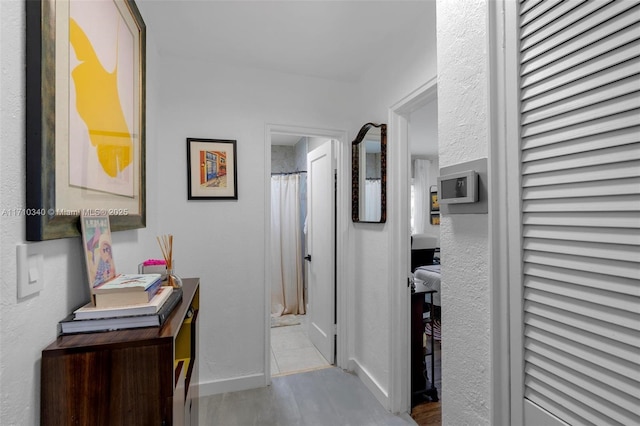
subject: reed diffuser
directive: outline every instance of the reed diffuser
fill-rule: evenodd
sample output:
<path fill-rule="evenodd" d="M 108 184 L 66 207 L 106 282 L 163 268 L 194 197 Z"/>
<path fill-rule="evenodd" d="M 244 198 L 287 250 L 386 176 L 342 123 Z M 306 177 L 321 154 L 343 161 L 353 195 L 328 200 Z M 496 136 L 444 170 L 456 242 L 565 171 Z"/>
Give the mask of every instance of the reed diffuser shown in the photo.
<path fill-rule="evenodd" d="M 169 285 L 175 288 L 178 288 L 182 286 L 182 282 L 181 278 L 176 275 L 174 270 L 173 257 L 173 235 L 169 234 L 170 235 L 163 235 L 156 238 L 158 242 L 164 258 L 166 263 L 167 271 L 167 275 L 168 285 Z"/>

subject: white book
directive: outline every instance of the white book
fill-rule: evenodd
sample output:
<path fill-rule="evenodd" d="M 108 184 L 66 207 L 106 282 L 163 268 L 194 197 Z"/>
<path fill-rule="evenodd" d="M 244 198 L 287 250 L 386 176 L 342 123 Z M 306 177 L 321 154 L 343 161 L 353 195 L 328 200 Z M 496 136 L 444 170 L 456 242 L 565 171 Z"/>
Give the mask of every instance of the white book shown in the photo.
<path fill-rule="evenodd" d="M 169 297 L 173 289 L 169 286 L 162 286 L 150 301 L 146 303 L 123 306 L 115 307 L 100 308 L 93 306 L 91 302 L 74 311 L 74 320 L 100 319 L 107 318 L 113 318 L 130 316 L 149 315 L 156 314 Z"/>

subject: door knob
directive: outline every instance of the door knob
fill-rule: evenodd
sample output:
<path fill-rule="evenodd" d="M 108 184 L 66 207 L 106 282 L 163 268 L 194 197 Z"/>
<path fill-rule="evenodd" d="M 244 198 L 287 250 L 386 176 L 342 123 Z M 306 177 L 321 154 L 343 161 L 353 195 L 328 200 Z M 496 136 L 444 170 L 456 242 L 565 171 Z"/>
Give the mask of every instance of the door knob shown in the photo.
<path fill-rule="evenodd" d="M 306 255 L 304 258 L 305 260 L 310 262 L 311 260 L 311 255 Z"/>

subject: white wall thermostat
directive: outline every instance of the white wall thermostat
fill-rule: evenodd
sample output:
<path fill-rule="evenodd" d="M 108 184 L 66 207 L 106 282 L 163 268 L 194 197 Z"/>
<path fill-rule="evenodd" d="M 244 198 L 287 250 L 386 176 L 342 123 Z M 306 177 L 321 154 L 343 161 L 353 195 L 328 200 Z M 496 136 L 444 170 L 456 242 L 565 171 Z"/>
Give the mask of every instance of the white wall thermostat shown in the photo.
<path fill-rule="evenodd" d="M 487 158 L 480 158 L 440 168 L 439 175 L 437 181 L 441 216 L 464 214 L 488 214 L 488 185 Z"/>
<path fill-rule="evenodd" d="M 455 204 L 474 203 L 478 202 L 478 174 L 474 169 L 465 171 L 443 175 L 437 178 L 439 199 L 439 204 Z"/>

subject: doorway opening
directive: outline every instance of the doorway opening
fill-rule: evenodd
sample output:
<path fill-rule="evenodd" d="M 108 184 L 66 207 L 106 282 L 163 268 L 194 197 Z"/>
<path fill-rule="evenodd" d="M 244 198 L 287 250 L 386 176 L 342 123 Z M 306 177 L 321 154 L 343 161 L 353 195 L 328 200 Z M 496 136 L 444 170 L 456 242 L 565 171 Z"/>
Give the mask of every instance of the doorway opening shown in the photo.
<path fill-rule="evenodd" d="M 271 139 L 271 303 L 271 376 L 284 375 L 324 368 L 331 365 L 309 337 L 309 263 L 312 259 L 309 253 L 307 233 L 307 210 L 308 184 L 307 157 L 316 145 L 330 141 L 325 138 L 311 138 L 306 136 L 274 134 Z"/>
<path fill-rule="evenodd" d="M 337 190 L 338 175 L 334 152 L 340 155 L 341 132 L 321 131 L 283 126 L 267 126 L 267 141 L 269 181 L 266 189 L 265 208 L 268 213 L 266 256 L 267 329 L 265 339 L 265 368 L 268 385 L 271 376 L 287 375 L 328 367 L 340 363 L 335 355 L 338 309 L 338 284 L 341 275 L 336 257 L 337 242 L 336 231 L 341 224 L 335 209 L 339 204 Z M 330 174 L 318 174 L 318 162 L 313 160 L 323 146 L 330 146 Z M 327 204 L 325 199 L 313 203 L 319 197 L 332 196 L 330 220 L 316 224 L 323 232 L 313 233 L 314 225 L 325 212 L 319 212 L 315 206 Z M 315 264 L 330 256 L 329 268 L 326 262 L 321 270 L 329 270 L 329 276 L 313 272 Z M 331 286 L 329 295 L 317 288 Z M 326 250 L 322 244 L 330 244 L 330 250 Z M 328 349 L 326 342 L 330 339 L 332 343 Z M 330 194 L 322 192 L 331 187 Z M 325 320 L 330 315 L 330 324 Z"/>
<path fill-rule="evenodd" d="M 415 278 L 412 273 L 417 264 L 412 264 L 412 234 L 423 237 L 422 242 L 429 245 L 422 248 L 431 254 L 429 263 L 433 263 L 433 258 L 438 259 L 439 235 L 435 206 L 431 206 L 431 194 L 438 171 L 438 150 L 437 145 L 427 152 L 420 152 L 425 140 L 437 140 L 437 119 L 429 124 L 423 119 L 424 115 L 433 114 L 433 109 L 437 109 L 437 85 L 435 77 L 417 89 L 390 108 L 390 136 L 389 157 L 392 162 L 390 180 L 397 183 L 390 200 L 389 213 L 394 216 L 391 245 L 390 270 L 395 281 L 401 283 L 393 293 L 391 323 L 392 330 L 390 367 L 392 374 L 390 389 L 390 404 L 393 412 L 411 412 L 413 395 L 412 382 L 418 374 L 438 386 L 441 382 L 441 375 L 438 367 L 432 373 L 430 356 L 416 363 L 416 353 L 431 352 L 440 352 L 430 344 L 431 336 L 423 332 L 428 330 L 433 336 L 437 331 L 433 323 L 430 331 L 422 323 L 424 311 L 419 316 L 420 324 L 415 325 L 417 316 L 412 314 L 412 302 L 415 302 L 411 283 L 407 286 L 407 281 Z M 412 179 L 414 184 L 413 208 L 421 210 L 411 215 Z M 412 352 L 412 340 L 425 345 Z M 420 336 L 416 340 L 415 329 L 424 334 L 424 341 Z M 422 371 L 416 371 L 415 364 L 424 365 Z M 434 361 L 439 368 L 439 361 L 434 354 Z M 423 305 L 429 305 L 426 296 Z"/>
<path fill-rule="evenodd" d="M 440 213 L 437 186 L 437 178 L 439 174 L 438 141 L 438 119 L 437 96 L 435 96 L 408 114 L 408 148 L 411 166 L 410 183 L 410 271 L 413 281 L 412 293 L 411 342 L 411 413 L 415 421 L 427 416 L 434 421 L 440 414 L 440 401 L 442 389 L 441 366 L 441 324 L 440 223 Z"/>

